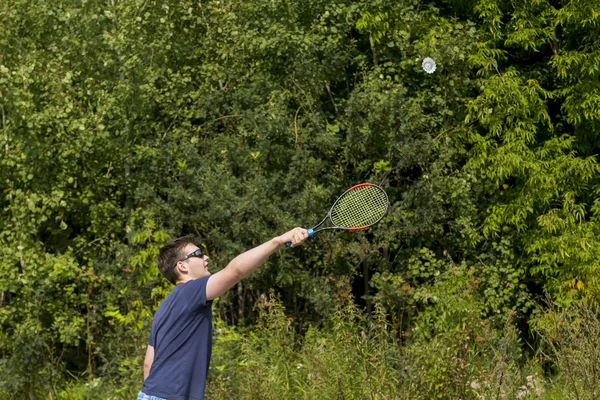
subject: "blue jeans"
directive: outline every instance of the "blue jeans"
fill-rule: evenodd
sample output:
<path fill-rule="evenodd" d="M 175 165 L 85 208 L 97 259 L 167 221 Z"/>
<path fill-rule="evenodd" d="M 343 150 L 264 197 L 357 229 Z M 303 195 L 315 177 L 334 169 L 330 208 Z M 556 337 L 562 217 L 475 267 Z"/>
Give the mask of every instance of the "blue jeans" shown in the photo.
<path fill-rule="evenodd" d="M 147 395 L 141 391 L 138 394 L 137 400 L 167 400 L 165 399 L 154 396 L 151 396 Z"/>

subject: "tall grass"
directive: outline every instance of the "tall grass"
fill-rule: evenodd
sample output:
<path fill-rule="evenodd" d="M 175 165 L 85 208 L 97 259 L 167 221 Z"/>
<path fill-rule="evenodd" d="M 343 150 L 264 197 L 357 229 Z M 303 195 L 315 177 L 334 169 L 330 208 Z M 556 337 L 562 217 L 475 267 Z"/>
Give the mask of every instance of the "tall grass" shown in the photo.
<path fill-rule="evenodd" d="M 468 285 L 467 277 L 458 285 L 454 276 L 452 286 L 439 280 L 426 297 L 435 296 L 436 300 L 416 316 L 406 339 L 400 341 L 394 331 L 389 313 L 380 297 L 374 300 L 374 313 L 368 315 L 356 306 L 347 287 L 340 285 L 338 296 L 331 300 L 336 303 L 336 312 L 328 324 L 308 327 L 299 333 L 279 301 L 274 296 L 260 303 L 260 322 L 252 331 L 242 334 L 219 323 L 215 340 L 215 350 L 207 397 L 213 399 L 506 399 L 597 399 L 600 373 L 600 351 L 597 346 L 600 335 L 600 324 L 597 311 L 584 304 L 567 310 L 541 307 L 534 324 L 534 333 L 539 339 L 540 350 L 524 352 L 525 345 L 515 323 L 515 315 L 509 314 L 502 323 L 483 317 L 481 305 Z"/>
<path fill-rule="evenodd" d="M 351 298 L 347 295 L 338 298 L 335 313 L 327 328 L 308 327 L 303 335 L 297 334 L 290 319 L 286 316 L 282 306 L 274 297 L 261 304 L 261 318 L 258 327 L 242 339 L 237 335 L 239 347 L 216 351 L 216 374 L 211 378 L 215 385 L 209 387 L 210 399 L 316 399 L 321 398 L 342 399 L 361 399 L 365 398 L 392 399 L 398 383 L 396 371 L 399 366 L 399 357 L 394 352 L 396 346 L 389 346 L 391 340 L 382 308 L 377 308 L 374 316 L 371 320 L 355 306 Z M 216 339 L 216 349 L 233 341 L 229 338 L 236 332 L 221 329 Z"/>
<path fill-rule="evenodd" d="M 373 314 L 369 315 L 357 308 L 348 288 L 340 284 L 333 319 L 326 325 L 309 327 L 300 335 L 294 328 L 294 324 L 275 297 L 271 297 L 260 304 L 260 322 L 252 331 L 242 335 L 219 324 L 215 340 L 214 366 L 208 387 L 208 398 L 214 399 L 512 399 L 516 397 L 527 383 L 526 373 L 533 377 L 534 365 L 523 368 L 524 362 L 517 331 L 509 318 L 504 326 L 495 328 L 491 322 L 481 317 L 481 305 L 475 300 L 466 278 L 463 285 L 441 283 L 434 289 L 438 300 L 416 318 L 408 341 L 400 342 L 395 335 L 384 302 L 376 297 Z"/>
<path fill-rule="evenodd" d="M 215 314 L 214 347 L 206 398 L 211 400 L 340 399 L 460 399 L 464 400 L 503 399 L 598 399 L 600 384 L 600 324 L 597 307 L 584 302 L 566 309 L 560 309 L 550 304 L 540 308 L 532 323 L 532 332 L 538 339 L 535 350 L 526 352 L 512 313 L 502 320 L 487 318 L 466 272 L 456 269 L 428 286 L 415 291 L 414 298 L 417 309 L 404 335 L 399 336 L 390 314 L 393 304 L 380 296 L 375 297 L 371 314 L 357 307 L 348 285 L 340 283 L 334 299 L 335 311 L 331 319 L 319 325 L 298 327 L 275 296 L 263 297 L 257 305 L 260 316 L 257 325 L 243 331 L 228 326 Z M 72 381 L 40 398 L 79 399 L 124 399 L 133 397 L 141 385 L 141 359 L 122 360 L 121 377 L 99 376 L 91 382 Z"/>
<path fill-rule="evenodd" d="M 540 351 L 541 359 L 546 362 L 549 370 L 548 378 L 557 389 L 552 392 L 559 398 L 583 400 L 588 399 L 600 399 L 600 328 L 599 311 L 597 305 L 584 301 L 566 309 L 560 309 L 551 303 L 547 311 L 534 320 L 534 328 L 541 341 Z"/>

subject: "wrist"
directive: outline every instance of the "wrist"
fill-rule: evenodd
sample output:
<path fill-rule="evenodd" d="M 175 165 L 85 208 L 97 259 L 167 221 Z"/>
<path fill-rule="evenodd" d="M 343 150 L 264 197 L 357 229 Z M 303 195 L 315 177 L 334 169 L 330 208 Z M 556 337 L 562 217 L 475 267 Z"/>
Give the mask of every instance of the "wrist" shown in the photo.
<path fill-rule="evenodd" d="M 277 236 L 271 239 L 271 243 L 273 243 L 277 248 L 285 244 L 285 243 L 281 236 Z"/>

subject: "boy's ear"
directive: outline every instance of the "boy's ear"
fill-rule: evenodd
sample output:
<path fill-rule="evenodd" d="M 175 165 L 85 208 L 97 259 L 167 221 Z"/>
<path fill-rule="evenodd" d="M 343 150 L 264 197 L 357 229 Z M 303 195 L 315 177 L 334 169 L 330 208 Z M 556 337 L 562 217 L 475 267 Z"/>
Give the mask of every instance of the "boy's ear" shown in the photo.
<path fill-rule="evenodd" d="M 181 261 L 178 261 L 176 267 L 176 272 L 180 275 L 184 275 L 188 273 L 189 271 L 187 264 Z"/>

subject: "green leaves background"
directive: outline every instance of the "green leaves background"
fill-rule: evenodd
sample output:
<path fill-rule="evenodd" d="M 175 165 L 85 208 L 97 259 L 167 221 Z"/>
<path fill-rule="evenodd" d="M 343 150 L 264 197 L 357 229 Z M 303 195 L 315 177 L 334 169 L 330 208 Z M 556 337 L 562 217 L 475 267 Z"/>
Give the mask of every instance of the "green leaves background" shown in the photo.
<path fill-rule="evenodd" d="M 255 302 L 273 289 L 298 328 L 330 323 L 336 307 L 330 300 L 337 289 L 333 282 L 351 282 L 358 303 L 370 312 L 377 296 L 397 333 L 429 322 L 428 291 L 453 278 L 457 264 L 465 268 L 482 318 L 497 322 L 513 311 L 526 324 L 539 297 L 547 293 L 564 307 L 581 298 L 598 299 L 598 137 L 600 96 L 597 4 L 593 1 L 407 0 L 397 1 L 135 1 L 13 1 L 0 3 L 0 192 L 0 375 L 0 392 L 32 397 L 59 390 L 73 377 L 106 377 L 139 386 L 138 371 L 153 310 L 170 289 L 154 265 L 158 249 L 169 238 L 189 233 L 200 236 L 217 270 L 235 255 L 297 225 L 308 226 L 320 220 L 333 200 L 350 185 L 366 180 L 383 185 L 389 192 L 392 208 L 385 221 L 368 233 L 319 235 L 302 248 L 281 252 L 250 278 L 221 299 L 216 308 L 226 326 L 251 327 L 256 320 Z M 439 69 L 430 76 L 420 69 L 423 57 L 434 57 Z M 396 316 L 405 312 L 422 319 L 419 325 Z"/>

